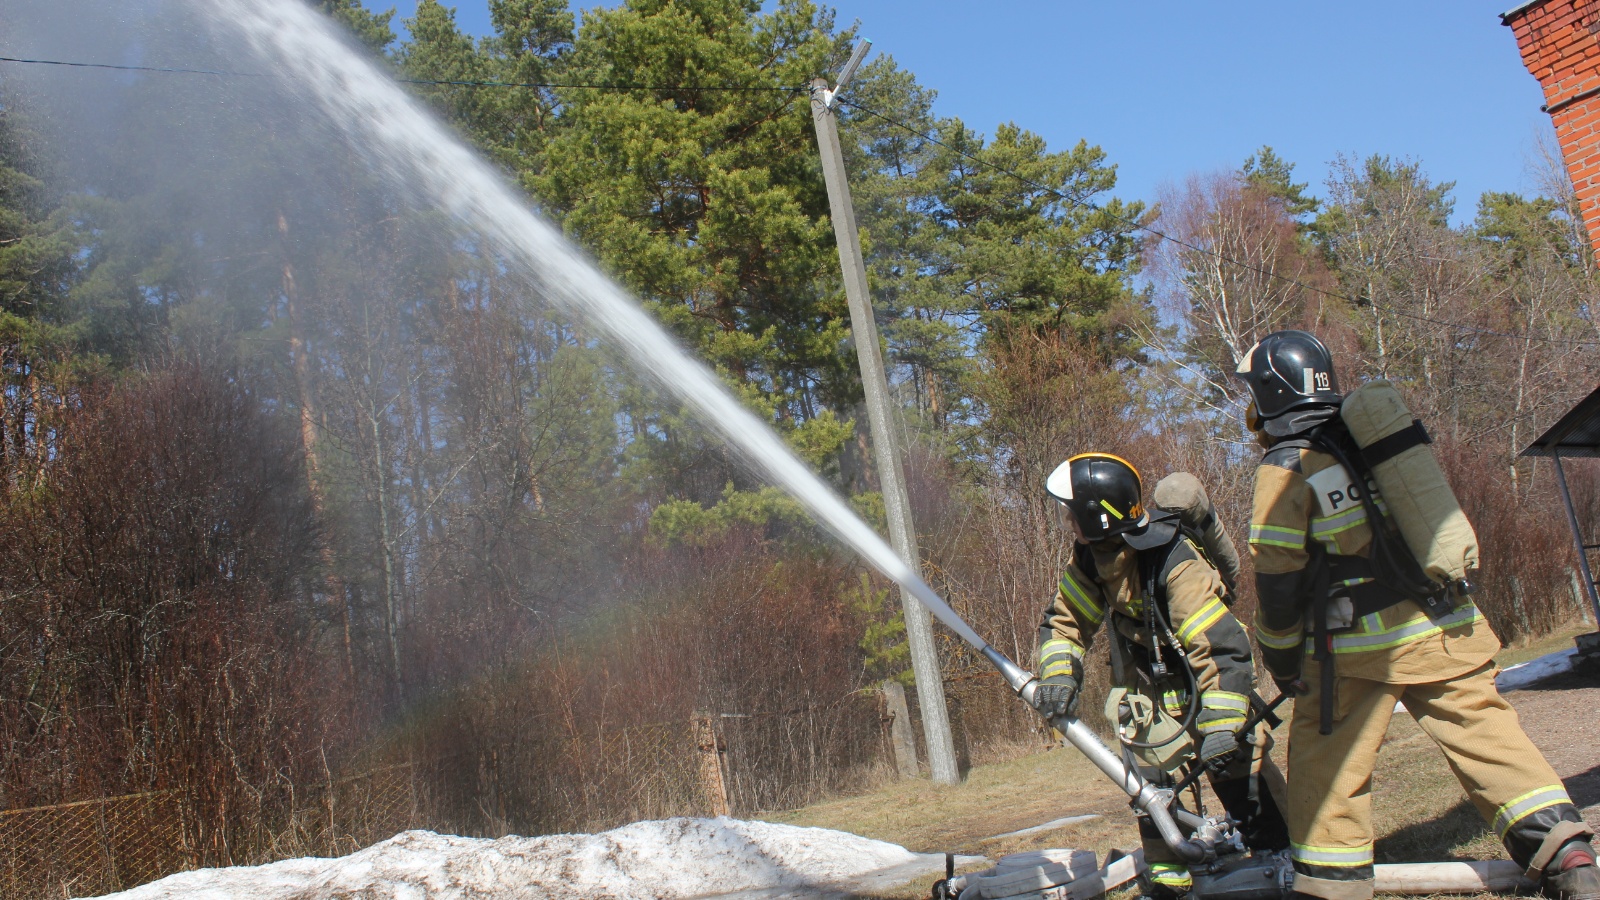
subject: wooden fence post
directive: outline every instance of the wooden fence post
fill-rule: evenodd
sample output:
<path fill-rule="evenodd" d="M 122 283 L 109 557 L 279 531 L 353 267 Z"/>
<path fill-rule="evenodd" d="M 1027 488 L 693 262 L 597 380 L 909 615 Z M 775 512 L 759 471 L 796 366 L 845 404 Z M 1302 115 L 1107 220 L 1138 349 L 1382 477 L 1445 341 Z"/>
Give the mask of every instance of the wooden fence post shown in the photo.
<path fill-rule="evenodd" d="M 914 779 L 920 777 L 914 737 L 911 726 L 905 687 L 898 682 L 890 680 L 882 683 L 881 690 L 886 706 L 889 723 L 890 740 L 898 776 L 902 779 Z"/>
<path fill-rule="evenodd" d="M 713 816 L 729 816 L 730 812 L 722 761 L 724 747 L 720 738 L 717 719 L 713 716 L 705 713 L 695 713 L 693 722 L 696 745 L 700 756 L 700 778 L 703 790 L 710 801 Z"/>

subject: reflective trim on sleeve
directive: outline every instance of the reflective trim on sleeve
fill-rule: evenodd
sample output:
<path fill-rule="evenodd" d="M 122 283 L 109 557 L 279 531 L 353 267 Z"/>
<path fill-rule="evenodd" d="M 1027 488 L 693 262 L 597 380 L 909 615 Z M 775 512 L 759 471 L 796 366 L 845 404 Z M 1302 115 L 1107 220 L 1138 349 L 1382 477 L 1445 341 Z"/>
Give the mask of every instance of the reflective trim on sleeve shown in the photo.
<path fill-rule="evenodd" d="M 1202 711 L 1195 727 L 1202 734 L 1226 731 L 1235 731 L 1244 724 L 1249 707 L 1249 699 L 1247 695 L 1219 690 L 1210 690 L 1202 693 L 1201 698 Z"/>
<path fill-rule="evenodd" d="M 1045 642 L 1040 649 L 1040 669 L 1039 678 L 1043 679 L 1060 674 L 1073 674 L 1075 670 L 1081 671 L 1082 648 L 1073 641 L 1057 638 Z"/>
<path fill-rule="evenodd" d="M 1248 543 L 1281 547 L 1293 549 L 1303 549 L 1306 539 L 1306 531 L 1279 526 L 1260 524 L 1251 524 Z"/>
<path fill-rule="evenodd" d="M 1204 604 L 1195 612 L 1187 617 L 1176 633 L 1178 640 L 1187 647 L 1191 645 L 1195 639 L 1219 621 L 1228 611 L 1226 606 L 1220 599 L 1213 597 Z"/>
<path fill-rule="evenodd" d="M 1228 732 L 1237 731 L 1246 722 L 1246 717 L 1242 715 L 1233 715 L 1231 716 L 1208 719 L 1202 722 L 1197 722 L 1195 726 L 1196 731 L 1204 735 L 1219 732 Z"/>
<path fill-rule="evenodd" d="M 1083 655 L 1083 648 L 1075 642 L 1062 638 L 1054 638 L 1045 642 L 1040 649 L 1040 659 L 1047 661 L 1059 654 L 1067 654 L 1081 659 Z"/>
<path fill-rule="evenodd" d="M 1292 860 L 1312 865 L 1341 868 L 1373 865 L 1374 860 L 1373 845 L 1369 843 L 1361 846 L 1350 848 L 1334 848 L 1292 844 L 1290 853 Z"/>
<path fill-rule="evenodd" d="M 1333 653 L 1352 653 L 1391 648 L 1439 633 L 1446 629 L 1482 620 L 1483 616 L 1474 604 L 1469 601 L 1437 620 L 1432 620 L 1423 614 L 1389 628 L 1375 631 L 1367 630 L 1333 636 Z M 1369 625 L 1367 618 L 1363 617 L 1363 626 Z"/>
<path fill-rule="evenodd" d="M 1091 625 L 1098 626 L 1104 618 L 1104 607 L 1093 600 L 1085 589 L 1077 584 L 1069 571 L 1060 579 L 1060 587 L 1063 593 L 1071 604 Z"/>
<path fill-rule="evenodd" d="M 1249 699 L 1247 695 L 1218 690 L 1210 690 L 1202 693 L 1202 707 L 1206 709 L 1234 710 L 1246 713 L 1249 709 Z"/>
<path fill-rule="evenodd" d="M 1517 822 L 1536 811 L 1560 804 L 1571 804 L 1570 796 L 1560 784 L 1540 788 L 1517 797 L 1500 807 L 1495 816 L 1493 824 L 1499 837 L 1503 840 L 1508 832 Z"/>

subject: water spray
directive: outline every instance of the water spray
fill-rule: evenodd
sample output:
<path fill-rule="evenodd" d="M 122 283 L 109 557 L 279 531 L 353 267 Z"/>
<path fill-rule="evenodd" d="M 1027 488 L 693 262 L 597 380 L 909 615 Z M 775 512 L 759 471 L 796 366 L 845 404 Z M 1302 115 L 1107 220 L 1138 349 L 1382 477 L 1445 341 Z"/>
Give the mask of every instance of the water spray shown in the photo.
<path fill-rule="evenodd" d="M 1037 680 L 981 638 L 941 597 L 780 440 L 774 431 L 738 402 L 706 365 L 694 359 L 626 293 L 550 225 L 530 210 L 524 197 L 375 66 L 344 45 L 327 19 L 299 0 L 187 0 L 197 17 L 215 32 L 244 41 L 276 75 L 317 106 L 380 173 L 489 240 L 504 255 L 508 269 L 533 283 L 550 302 L 595 329 L 659 384 L 697 412 L 700 419 L 774 483 L 788 491 L 821 524 L 885 576 L 896 582 L 991 663 L 1022 701 L 1032 703 Z M 1169 810 L 1175 805 L 1172 793 L 1148 783 L 1074 717 L 1062 717 L 1051 723 L 1151 816 L 1167 840 L 1186 860 L 1216 856 L 1216 848 L 1203 843 L 1209 821 L 1178 809 L 1178 820 L 1201 836 L 1202 843 L 1184 837 Z"/>
<path fill-rule="evenodd" d="M 743 458 L 803 505 L 816 521 L 883 575 L 896 582 L 994 666 L 1017 697 L 1031 705 L 1038 683 L 1035 677 L 988 644 L 904 561 L 762 422 L 733 396 L 706 365 L 692 358 L 631 296 L 601 273 L 594 263 L 529 208 L 525 197 L 378 68 L 345 45 L 328 19 L 300 0 L 183 0 L 196 19 L 215 33 L 247 44 L 273 74 L 321 110 L 330 124 L 389 182 L 408 187 L 422 200 L 478 234 L 503 255 L 508 272 L 536 287 L 553 305 L 587 325 L 684 404 Z M 1237 836 L 1228 823 L 1183 810 L 1172 790 L 1148 782 L 1075 717 L 1061 716 L 1050 724 L 1128 795 L 1180 857 L 1212 875 L 1197 875 L 1196 895 L 1247 900 L 1281 894 L 1283 865 L 1268 869 L 1268 884 L 1262 884 L 1260 867 L 1240 869 Z M 1380 867 L 1380 889 L 1414 892 L 1460 889 L 1469 881 L 1478 889 L 1491 883 L 1488 873 L 1447 873 L 1460 883 L 1422 879 L 1421 874 L 1437 875 L 1440 866 Z M 1384 887 L 1383 869 L 1419 869 L 1416 883 Z M 1228 887 L 1240 878 L 1257 880 L 1234 891 Z M 1207 877 L 1214 891 L 1200 890 Z M 864 46 L 851 61 L 859 65 Z"/>

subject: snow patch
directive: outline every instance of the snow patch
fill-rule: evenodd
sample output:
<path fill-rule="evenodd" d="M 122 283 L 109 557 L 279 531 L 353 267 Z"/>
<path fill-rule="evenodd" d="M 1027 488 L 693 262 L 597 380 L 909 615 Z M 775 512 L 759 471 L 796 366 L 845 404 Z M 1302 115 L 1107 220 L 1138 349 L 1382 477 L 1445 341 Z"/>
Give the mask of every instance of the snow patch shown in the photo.
<path fill-rule="evenodd" d="M 722 818 L 682 818 L 634 823 L 605 833 L 481 839 L 409 831 L 340 859 L 303 858 L 253 867 L 237 867 L 180 873 L 131 890 L 106 896 L 120 900 L 305 900 L 360 897 L 364 900 L 532 900 L 680 900 L 733 895 L 752 898 L 813 897 L 883 890 L 943 871 L 943 855 L 913 853 L 900 846 L 837 831 Z"/>
<path fill-rule="evenodd" d="M 1553 653 L 1503 669 L 1496 677 L 1497 688 L 1503 693 L 1526 688 L 1546 678 L 1571 671 L 1574 662 L 1579 650 L 1575 647 Z"/>

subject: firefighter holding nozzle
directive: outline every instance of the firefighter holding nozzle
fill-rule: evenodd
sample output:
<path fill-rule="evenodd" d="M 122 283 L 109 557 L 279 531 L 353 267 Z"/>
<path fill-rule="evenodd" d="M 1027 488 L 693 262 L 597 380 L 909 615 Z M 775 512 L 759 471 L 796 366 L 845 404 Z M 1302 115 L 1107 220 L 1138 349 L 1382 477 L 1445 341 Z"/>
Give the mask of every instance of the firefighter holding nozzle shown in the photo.
<path fill-rule="evenodd" d="M 1254 345 L 1236 370 L 1253 397 L 1246 422 L 1267 449 L 1257 470 L 1249 543 L 1259 602 L 1255 628 L 1264 663 L 1282 689 L 1298 695 L 1289 731 L 1287 810 L 1295 893 L 1333 900 L 1369 900 L 1375 891 L 1371 791 L 1374 764 L 1397 702 L 1440 747 L 1471 800 L 1517 862 L 1552 900 L 1600 900 L 1600 877 L 1587 828 L 1557 775 L 1520 727 L 1516 713 L 1497 691 L 1493 655 L 1501 646 L 1469 595 L 1478 553 L 1476 539 L 1433 455 L 1422 422 L 1412 419 L 1392 385 L 1376 380 L 1342 396 L 1327 347 L 1306 331 L 1279 331 Z"/>
<path fill-rule="evenodd" d="M 1109 453 L 1083 453 L 1061 464 L 1047 479 L 1046 490 L 1063 506 L 1074 537 L 1071 559 L 1041 626 L 1036 706 L 1048 719 L 1074 712 L 1082 684 L 1085 655 L 1102 623 L 1108 626 L 1113 687 L 1105 712 L 1148 780 L 1169 784 L 1190 765 L 1206 765 L 1214 791 L 1251 850 L 1280 851 L 1288 847 L 1288 833 L 1280 808 L 1283 778 L 1269 759 L 1270 735 L 1263 726 L 1241 740 L 1238 733 L 1249 717 L 1255 684 L 1249 639 L 1229 608 L 1231 579 L 1238 575 L 1238 559 L 1197 478 L 1178 472 L 1159 482 L 1152 496 L 1156 509 L 1146 511 L 1140 475 L 1131 464 Z M 1139 819 L 1152 896 L 1172 898 L 1187 892 L 1193 882 L 1189 870 L 1165 844 L 1147 816 Z"/>

